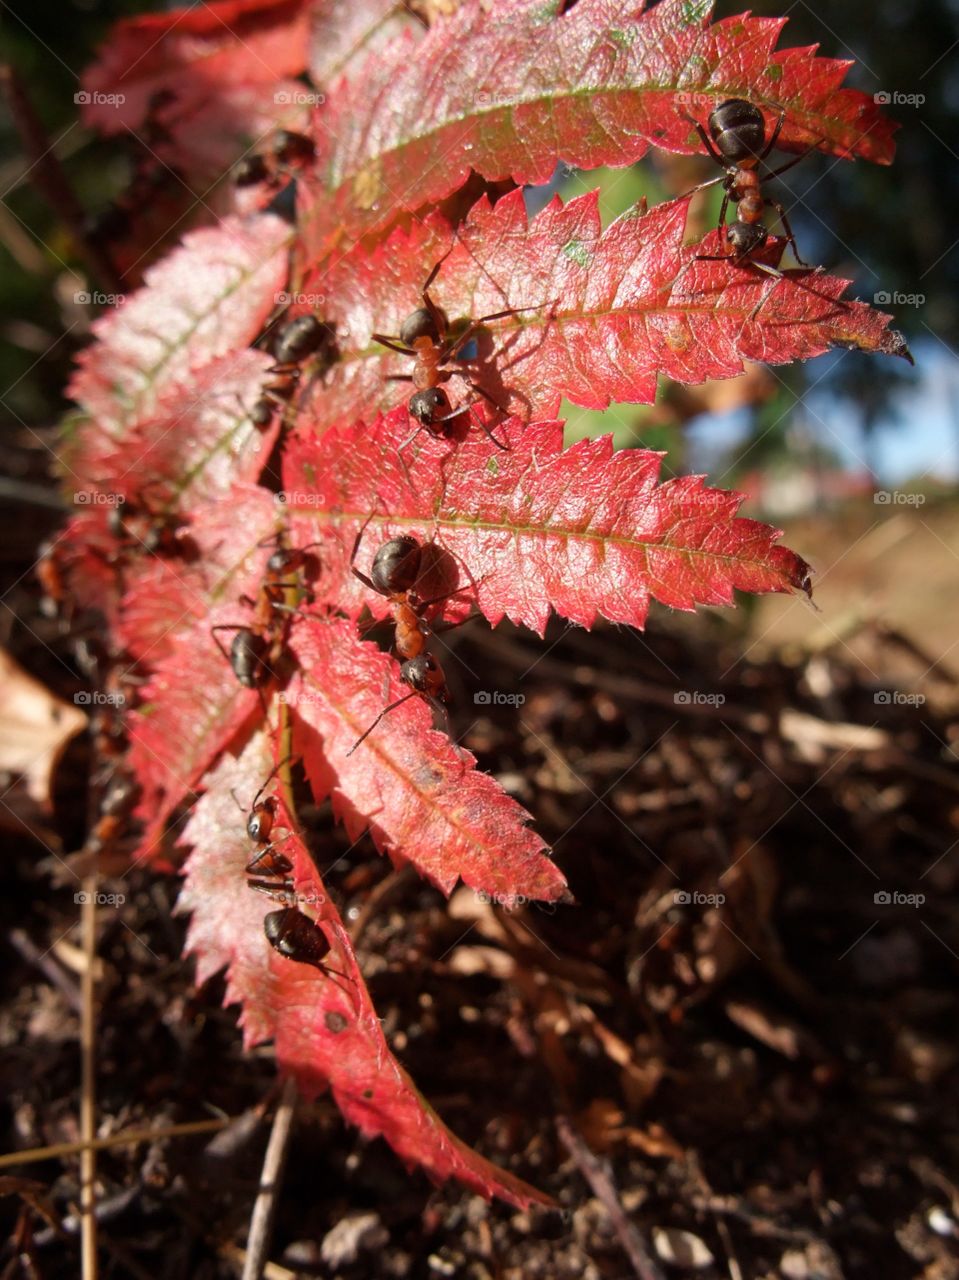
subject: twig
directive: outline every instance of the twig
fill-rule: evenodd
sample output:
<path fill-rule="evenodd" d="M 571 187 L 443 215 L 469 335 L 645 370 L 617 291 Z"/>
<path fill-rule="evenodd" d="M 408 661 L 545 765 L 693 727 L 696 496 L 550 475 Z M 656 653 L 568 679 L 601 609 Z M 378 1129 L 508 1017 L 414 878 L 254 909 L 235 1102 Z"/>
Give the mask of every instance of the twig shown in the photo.
<path fill-rule="evenodd" d="M 88 1142 L 67 1142 L 15 1152 L 0 1154 L 0 1168 L 32 1163 L 81 1153 L 86 1148 L 96 1151 L 109 1149 L 115 1147 L 221 1130 L 233 1122 L 229 1117 L 202 1121 L 190 1122 L 164 1127 L 124 1131 Z"/>
<path fill-rule="evenodd" d="M 30 180 L 53 211 L 69 228 L 92 273 L 107 289 L 121 293 L 125 287 L 123 279 L 111 258 L 86 230 L 84 211 L 67 179 L 19 75 L 10 65 L 0 65 L 0 85 L 31 165 Z"/>
<path fill-rule="evenodd" d="M 390 872 L 375 886 L 368 896 L 356 919 L 352 923 L 348 930 L 354 949 L 374 916 L 393 893 L 412 876 L 412 868 L 408 864 Z"/>
<path fill-rule="evenodd" d="M 16 951 L 30 964 L 40 969 L 54 987 L 59 990 L 73 1010 L 79 1014 L 82 1010 L 82 997 L 76 983 L 70 979 L 48 953 L 42 952 L 22 929 L 16 928 L 10 932 L 9 941 Z"/>
<path fill-rule="evenodd" d="M 604 1164 L 593 1153 L 566 1116 L 560 1114 L 556 1119 L 556 1127 L 561 1140 L 595 1195 L 606 1208 L 617 1236 L 633 1267 L 636 1276 L 643 1280 L 664 1280 L 663 1273 L 649 1254 L 642 1236 L 626 1215 L 611 1177 Z"/>
<path fill-rule="evenodd" d="M 83 1280 L 97 1280 L 97 1223 L 95 1212 L 96 1151 L 92 1145 L 96 1129 L 95 1076 L 95 1044 L 96 1026 L 95 991 L 97 875 L 95 871 L 84 879 L 81 912 L 82 943 L 86 962 L 81 978 L 81 1084 L 80 1133 L 83 1146 L 80 1156 L 81 1259 Z"/>
<path fill-rule="evenodd" d="M 297 1097 L 296 1085 L 292 1079 L 286 1079 L 265 1154 L 257 1197 L 252 1214 L 241 1280 L 261 1280 L 270 1243 L 278 1193 L 292 1129 Z"/>

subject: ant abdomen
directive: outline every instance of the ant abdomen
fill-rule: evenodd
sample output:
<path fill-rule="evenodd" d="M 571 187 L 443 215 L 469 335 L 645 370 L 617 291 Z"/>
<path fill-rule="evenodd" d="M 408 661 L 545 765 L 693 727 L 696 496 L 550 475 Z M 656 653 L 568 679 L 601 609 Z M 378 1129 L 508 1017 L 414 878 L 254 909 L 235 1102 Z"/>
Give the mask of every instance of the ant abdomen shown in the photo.
<path fill-rule="evenodd" d="M 329 952 L 330 944 L 325 934 L 313 921 L 296 907 L 287 907 L 268 913 L 264 919 L 264 932 L 269 943 L 278 953 L 288 959 L 324 968 L 322 962 Z"/>
<path fill-rule="evenodd" d="M 384 595 L 401 594 L 413 588 L 420 575 L 422 552 L 420 545 L 414 537 L 406 535 L 393 538 L 382 545 L 375 554 L 370 571 L 370 576 L 376 590 Z"/>
<path fill-rule="evenodd" d="M 412 347 L 418 338 L 428 338 L 432 343 L 439 344 L 440 336 L 437 324 L 432 314 L 424 307 L 415 310 L 407 316 L 400 328 L 399 333 L 400 340 L 408 346 Z"/>
<path fill-rule="evenodd" d="M 297 363 L 316 353 L 330 337 L 330 328 L 312 315 L 302 315 L 291 320 L 278 329 L 272 345 L 274 356 L 279 364 Z"/>
<path fill-rule="evenodd" d="M 765 123 L 763 115 L 752 103 L 741 99 L 728 99 L 719 105 L 708 117 L 708 128 L 718 151 L 730 164 L 737 165 L 750 159 L 759 159 L 765 144 Z"/>

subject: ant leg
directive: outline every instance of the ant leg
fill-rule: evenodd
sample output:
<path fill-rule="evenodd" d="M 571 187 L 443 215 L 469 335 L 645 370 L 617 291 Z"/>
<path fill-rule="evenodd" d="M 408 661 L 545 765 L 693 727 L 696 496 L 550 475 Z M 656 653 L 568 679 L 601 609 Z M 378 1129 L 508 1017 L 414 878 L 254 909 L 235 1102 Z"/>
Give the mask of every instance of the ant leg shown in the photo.
<path fill-rule="evenodd" d="M 810 264 L 806 263 L 799 254 L 794 235 L 784 208 L 779 202 L 767 200 L 766 203 L 776 211 L 786 236 L 787 241 L 791 247 L 796 258 L 797 263 L 802 267 L 809 268 Z"/>
<path fill-rule="evenodd" d="M 413 691 L 392 703 L 383 710 L 369 727 L 353 745 L 346 754 L 348 758 L 370 734 L 385 716 L 390 712 L 412 698 L 418 696 L 417 692 Z"/>
<path fill-rule="evenodd" d="M 475 382 L 466 371 L 453 369 L 449 372 L 465 379 L 473 392 L 484 398 L 496 410 L 505 417 L 509 416 L 507 409 L 498 403 L 493 396 Z M 442 422 L 456 417 L 474 407 L 479 401 L 474 399 L 441 418 L 434 420 Z M 503 451 L 510 451 L 510 447 L 499 442 L 484 422 L 474 419 L 496 447 Z"/>
<path fill-rule="evenodd" d="M 404 356 L 413 357 L 416 353 L 411 349 L 405 346 L 399 344 L 397 340 L 384 335 L 374 333 L 371 335 L 372 340 L 385 347 Z"/>
<path fill-rule="evenodd" d="M 232 667 L 232 661 L 230 653 L 228 652 L 215 632 L 227 630 L 238 631 L 245 629 L 245 624 L 220 624 L 210 628 L 210 632 L 224 657 Z"/>
<path fill-rule="evenodd" d="M 269 784 L 278 773 L 280 769 L 291 761 L 302 759 L 295 753 L 291 752 L 276 764 L 256 795 L 250 807 L 251 811 L 255 809 L 263 793 Z"/>
<path fill-rule="evenodd" d="M 725 159 L 715 146 L 703 126 L 690 115 L 688 113 L 684 113 L 685 118 L 693 125 L 708 153 L 713 160 L 725 169 L 727 163 Z"/>
<path fill-rule="evenodd" d="M 729 194 L 726 190 L 720 209 L 717 225 L 717 230 L 724 231 L 726 224 L 726 217 L 729 201 Z"/>
<path fill-rule="evenodd" d="M 413 379 L 411 375 L 386 375 L 384 380 L 389 381 L 400 381 L 413 382 Z"/>
<path fill-rule="evenodd" d="M 812 151 L 816 150 L 816 145 L 814 144 L 787 163 L 772 171 L 761 175 L 762 181 L 764 182 L 777 177 L 789 170 L 808 156 Z"/>
<path fill-rule="evenodd" d="M 545 302 L 536 306 L 506 309 L 496 313 L 489 314 L 471 322 L 463 334 L 451 344 L 444 345 L 439 358 L 441 364 L 448 360 L 454 358 L 459 350 L 469 341 L 482 326 L 491 321 L 510 316 L 541 310 L 551 303 Z"/>
<path fill-rule="evenodd" d="M 774 147 L 785 121 L 786 115 L 785 109 L 781 108 L 779 117 L 777 123 L 769 140 L 761 153 L 758 157 L 758 161 L 762 162 Z"/>
<path fill-rule="evenodd" d="M 355 568 L 355 563 L 361 542 L 367 528 L 372 520 L 375 513 L 371 512 L 356 535 L 349 563 L 352 574 L 374 593 L 382 595 L 370 578 Z"/>

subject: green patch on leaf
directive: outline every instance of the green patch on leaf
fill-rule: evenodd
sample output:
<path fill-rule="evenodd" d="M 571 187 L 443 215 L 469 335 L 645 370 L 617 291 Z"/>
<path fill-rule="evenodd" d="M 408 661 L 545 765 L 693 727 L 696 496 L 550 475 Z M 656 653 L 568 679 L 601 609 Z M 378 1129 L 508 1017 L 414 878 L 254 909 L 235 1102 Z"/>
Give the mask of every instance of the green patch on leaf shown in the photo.
<path fill-rule="evenodd" d="M 591 255 L 586 245 L 580 239 L 571 239 L 562 247 L 562 253 L 580 266 L 584 268 L 588 267 L 591 260 Z"/>

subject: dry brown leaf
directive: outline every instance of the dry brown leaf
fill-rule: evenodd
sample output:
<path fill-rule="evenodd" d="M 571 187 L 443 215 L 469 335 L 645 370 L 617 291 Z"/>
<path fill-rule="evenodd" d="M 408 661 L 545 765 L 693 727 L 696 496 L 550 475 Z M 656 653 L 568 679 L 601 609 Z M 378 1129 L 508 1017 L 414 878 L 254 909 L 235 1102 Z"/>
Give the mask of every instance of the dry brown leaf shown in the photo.
<path fill-rule="evenodd" d="M 39 804 L 49 805 L 52 774 L 68 741 L 87 726 L 86 716 L 80 709 L 59 699 L 26 672 L 4 651 L 0 650 L 0 770 L 24 777 L 29 797 Z"/>

